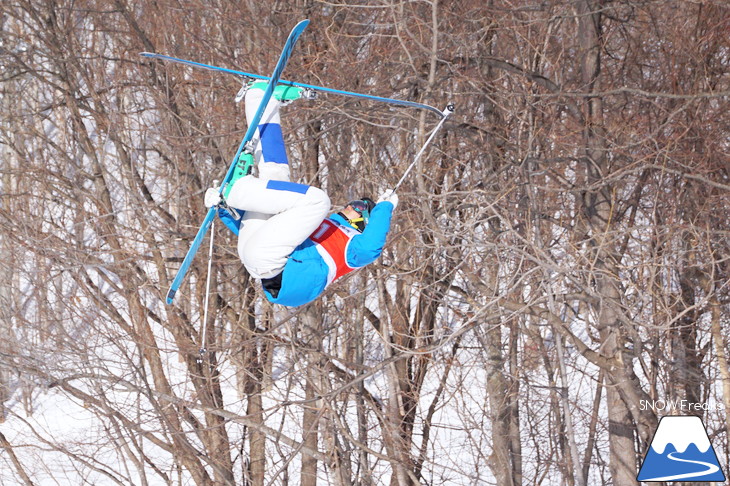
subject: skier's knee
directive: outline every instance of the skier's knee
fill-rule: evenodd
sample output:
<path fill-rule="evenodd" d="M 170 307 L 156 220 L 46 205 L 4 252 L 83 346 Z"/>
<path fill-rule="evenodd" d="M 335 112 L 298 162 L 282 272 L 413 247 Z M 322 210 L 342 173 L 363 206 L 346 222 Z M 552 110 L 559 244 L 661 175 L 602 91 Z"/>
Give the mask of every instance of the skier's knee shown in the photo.
<path fill-rule="evenodd" d="M 272 162 L 261 162 L 258 167 L 259 169 L 259 178 L 263 180 L 269 180 L 290 181 L 290 170 L 288 164 Z"/>
<path fill-rule="evenodd" d="M 331 206 L 331 202 L 329 196 L 321 189 L 314 187 L 310 187 L 307 192 L 306 195 L 309 204 L 312 208 L 313 213 L 315 211 L 324 219 L 329 213 Z"/>

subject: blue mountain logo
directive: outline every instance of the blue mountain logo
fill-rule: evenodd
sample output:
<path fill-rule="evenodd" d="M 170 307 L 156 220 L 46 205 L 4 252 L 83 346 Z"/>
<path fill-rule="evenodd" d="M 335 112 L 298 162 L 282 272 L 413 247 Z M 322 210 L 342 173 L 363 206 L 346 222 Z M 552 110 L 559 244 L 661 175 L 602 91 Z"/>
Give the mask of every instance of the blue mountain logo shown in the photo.
<path fill-rule="evenodd" d="M 703 423 L 698 416 L 668 416 L 662 418 L 637 477 L 637 481 L 683 481 L 687 482 L 700 481 L 706 482 L 715 481 L 724 482 L 725 478 Z"/>

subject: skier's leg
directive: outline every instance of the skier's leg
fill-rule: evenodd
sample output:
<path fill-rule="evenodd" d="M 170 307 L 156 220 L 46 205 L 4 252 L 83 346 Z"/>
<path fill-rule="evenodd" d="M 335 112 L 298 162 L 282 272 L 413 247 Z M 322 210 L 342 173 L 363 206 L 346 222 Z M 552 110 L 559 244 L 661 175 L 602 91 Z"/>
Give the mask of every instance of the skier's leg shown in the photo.
<path fill-rule="evenodd" d="M 248 176 L 251 172 L 251 164 L 259 167 L 260 178 L 283 180 L 288 181 L 290 177 L 288 163 L 281 131 L 279 110 L 281 105 L 280 101 L 272 97 L 266 107 L 251 141 L 254 148 L 254 153 L 241 153 L 230 182 L 224 190 L 223 195 L 229 205 L 237 209 L 245 209 L 237 206 L 230 199 L 233 189 L 240 180 Z M 254 214 L 249 217 L 244 214 L 241 220 L 231 222 L 232 218 L 224 219 L 226 211 L 219 211 L 219 215 L 229 229 L 239 236 L 239 241 L 246 238 L 258 228 L 258 223 L 262 218 L 262 214 Z M 253 85 L 246 91 L 245 112 L 248 124 L 250 125 L 262 101 L 264 89 Z M 261 163 L 264 158 L 264 152 L 262 148 L 265 143 L 267 147 L 266 154 L 273 163 Z"/>
<path fill-rule="evenodd" d="M 330 202 L 326 193 L 318 188 L 284 181 L 273 180 L 265 181 L 248 175 L 236 183 L 229 199 L 231 204 L 247 211 L 238 242 L 238 254 L 251 275 L 255 278 L 269 278 L 281 272 L 289 256 L 299 244 L 306 240 L 330 212 Z"/>
<path fill-rule="evenodd" d="M 259 170 L 259 177 L 245 176 L 234 183 L 226 201 L 233 207 L 245 210 L 238 241 L 239 256 L 253 278 L 269 278 L 281 272 L 290 254 L 319 226 L 330 210 L 330 199 L 321 189 L 289 182 L 290 174 L 281 126 L 280 112 L 281 102 L 275 97 L 269 101 L 257 130 L 254 157 Z M 246 113 L 249 123 L 260 104 L 264 90 L 253 86 L 246 93 Z M 276 95 L 284 99 L 294 99 L 299 94 L 282 91 Z"/>
<path fill-rule="evenodd" d="M 237 245 L 239 252 L 239 257 L 241 257 L 241 249 L 245 246 L 247 242 L 262 226 L 273 215 L 250 211 L 245 211 L 242 218 L 238 235 Z"/>
<path fill-rule="evenodd" d="M 286 181 L 290 180 L 289 162 L 287 156 L 281 126 L 280 109 L 282 102 L 272 96 L 259 123 L 254 142 L 256 146 L 254 154 L 256 164 L 259 171 L 259 178 L 267 180 L 281 180 Z M 254 85 L 246 92 L 245 101 L 246 116 L 249 124 L 260 104 L 264 93 L 263 87 Z"/>
<path fill-rule="evenodd" d="M 280 123 L 280 108 L 282 103 L 273 96 L 265 109 L 252 141 L 255 147 L 254 154 L 254 163 L 259 169 L 259 179 L 289 181 L 290 175 Z M 272 214 L 276 214 L 278 208 L 268 209 L 269 203 L 259 204 L 267 198 L 266 192 L 261 192 L 261 184 L 251 182 L 252 176 L 244 176 L 250 183 L 237 184 L 243 180 L 236 178 L 226 196 L 228 204 L 239 209 L 247 209 L 240 223 L 238 244 L 239 248 L 243 248 L 248 240 Z M 250 124 L 261 103 L 266 83 L 250 86 L 246 93 L 245 102 L 245 110 L 248 124 Z M 252 208 L 266 209 L 263 213 Z"/>
<path fill-rule="evenodd" d="M 293 195 L 303 195 L 309 186 L 289 182 L 290 177 L 289 166 L 281 126 L 280 109 L 282 102 L 272 96 L 265 109 L 254 138 L 256 148 L 254 155 L 259 171 L 259 177 L 247 175 L 234 182 L 226 198 L 229 205 L 238 209 L 272 215 L 280 213 L 296 205 L 292 200 Z M 245 104 L 247 120 L 251 121 L 261 102 L 264 92 L 265 83 L 261 83 L 262 86 L 254 85 L 245 93 Z M 248 230 L 242 227 L 241 232 Z"/>

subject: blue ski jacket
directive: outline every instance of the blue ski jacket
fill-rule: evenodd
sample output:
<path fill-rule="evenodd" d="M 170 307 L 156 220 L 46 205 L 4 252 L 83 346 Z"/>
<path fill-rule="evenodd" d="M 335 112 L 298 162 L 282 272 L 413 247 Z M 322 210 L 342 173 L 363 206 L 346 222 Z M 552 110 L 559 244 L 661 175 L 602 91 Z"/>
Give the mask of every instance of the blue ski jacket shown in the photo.
<path fill-rule="evenodd" d="M 327 287 L 331 269 L 317 249 L 317 244 L 309 237 L 297 247 L 289 257 L 281 276 L 281 286 L 276 298 L 264 287 L 264 293 L 270 302 L 292 307 L 304 305 L 316 299 Z M 357 233 L 347 242 L 346 261 L 348 266 L 357 269 L 373 262 L 381 255 L 390 228 L 394 205 L 386 201 L 377 204 L 371 212 L 369 221 L 362 233 Z M 218 214 L 229 228 L 237 234 L 239 228 L 224 210 Z M 349 228 L 348 221 L 337 213 L 326 219 L 332 224 Z"/>
<path fill-rule="evenodd" d="M 308 238 L 296 248 L 289 258 L 282 273 L 281 289 L 275 299 L 268 290 L 264 289 L 267 299 L 271 302 L 293 307 L 304 305 L 316 299 L 325 289 L 328 283 L 329 267 L 317 249 L 315 242 Z M 355 234 L 350 240 L 347 247 L 346 258 L 347 265 L 356 269 L 373 262 L 381 255 L 391 223 L 393 205 L 389 202 L 381 202 L 375 206 L 371 212 L 369 221 L 362 233 Z M 328 218 L 331 223 L 349 227 L 349 223 L 341 215 L 335 214 Z"/>

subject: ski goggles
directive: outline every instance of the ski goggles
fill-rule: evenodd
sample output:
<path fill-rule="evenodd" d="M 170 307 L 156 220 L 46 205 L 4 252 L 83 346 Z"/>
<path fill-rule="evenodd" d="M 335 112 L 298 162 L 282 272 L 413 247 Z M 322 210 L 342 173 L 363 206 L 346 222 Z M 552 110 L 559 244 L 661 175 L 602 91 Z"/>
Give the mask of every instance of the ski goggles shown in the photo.
<path fill-rule="evenodd" d="M 358 213 L 361 217 L 361 219 L 355 220 L 351 220 L 351 223 L 356 223 L 362 221 L 366 224 L 368 223 L 370 214 L 368 202 L 361 200 L 356 200 L 351 202 L 347 204 Z"/>

